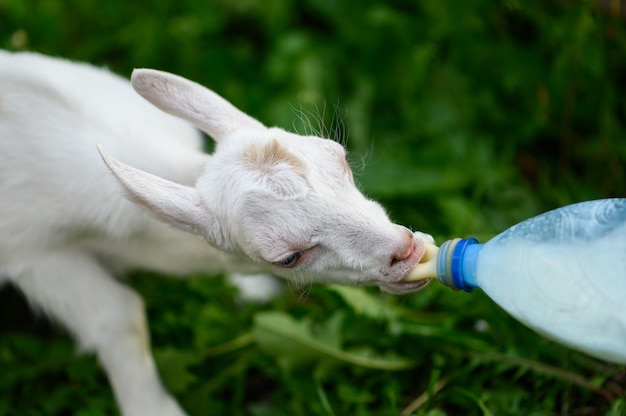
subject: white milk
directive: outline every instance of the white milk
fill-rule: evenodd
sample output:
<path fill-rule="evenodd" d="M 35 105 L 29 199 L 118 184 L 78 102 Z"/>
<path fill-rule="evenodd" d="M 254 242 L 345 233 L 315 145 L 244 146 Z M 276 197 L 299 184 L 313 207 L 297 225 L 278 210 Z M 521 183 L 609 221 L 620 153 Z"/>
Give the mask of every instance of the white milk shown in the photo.
<path fill-rule="evenodd" d="M 524 324 L 561 343 L 605 360 L 626 364 L 626 199 L 615 199 L 580 203 L 549 212 L 516 225 L 485 244 L 479 251 L 476 269 L 477 286 L 509 313 Z"/>
<path fill-rule="evenodd" d="M 477 284 L 488 296 L 514 317 L 534 330 L 565 345 L 605 360 L 626 364 L 626 234 L 621 234 L 621 247 L 609 238 L 584 244 L 539 244 L 532 246 L 527 243 L 511 241 L 502 245 L 488 243 L 480 250 L 476 271 Z"/>
<path fill-rule="evenodd" d="M 407 276 L 407 281 L 434 277 L 435 272 L 441 282 L 453 288 L 478 287 L 505 310 L 524 324 L 551 339 L 604 360 L 626 364 L 626 199 L 608 199 L 579 203 L 548 212 L 515 225 L 483 245 L 473 245 L 471 241 L 457 239 L 445 242 L 438 253 L 433 248 L 428 259 Z M 453 284 L 452 271 L 462 265 L 463 273 L 456 276 L 461 284 Z M 463 247 L 474 246 L 463 253 Z"/>

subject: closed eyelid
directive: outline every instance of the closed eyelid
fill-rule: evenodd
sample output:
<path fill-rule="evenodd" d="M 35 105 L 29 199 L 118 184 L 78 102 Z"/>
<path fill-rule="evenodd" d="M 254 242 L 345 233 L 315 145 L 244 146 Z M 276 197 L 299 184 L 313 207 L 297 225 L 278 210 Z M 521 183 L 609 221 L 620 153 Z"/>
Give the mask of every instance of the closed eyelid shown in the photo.
<path fill-rule="evenodd" d="M 278 267 L 285 268 L 292 268 L 298 265 L 300 262 L 303 256 L 303 252 L 295 252 L 283 260 L 278 262 L 273 263 Z"/>
<path fill-rule="evenodd" d="M 305 259 L 309 256 L 311 251 L 315 249 L 318 246 L 316 245 L 300 250 L 297 250 L 292 252 L 287 255 L 283 256 L 280 260 L 270 262 L 278 267 L 287 268 L 293 268 L 299 265 Z M 296 254 L 298 258 L 291 264 L 288 266 L 281 265 L 288 260 Z"/>

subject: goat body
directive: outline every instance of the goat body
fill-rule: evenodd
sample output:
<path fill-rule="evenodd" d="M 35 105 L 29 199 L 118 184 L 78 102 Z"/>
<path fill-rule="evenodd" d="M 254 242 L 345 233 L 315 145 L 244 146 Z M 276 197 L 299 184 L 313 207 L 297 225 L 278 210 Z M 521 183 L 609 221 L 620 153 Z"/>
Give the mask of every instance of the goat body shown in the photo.
<path fill-rule="evenodd" d="M 151 355 L 142 300 L 112 275 L 139 268 L 181 275 L 194 272 L 269 273 L 304 283 L 327 282 L 363 285 L 374 284 L 391 293 L 409 293 L 423 284 L 400 281 L 422 256 L 428 236 L 391 223 L 381 206 L 363 196 L 355 187 L 343 148 L 333 141 L 317 137 L 295 135 L 278 128 L 267 128 L 206 88 L 178 76 L 154 70 L 134 70 L 131 83 L 103 69 L 31 53 L 0 52 L 0 281 L 10 281 L 23 292 L 31 304 L 67 328 L 84 350 L 95 352 L 110 380 L 123 415 L 184 415 L 178 404 L 162 387 Z M 209 134 L 216 142 L 216 150 L 211 156 L 202 152 L 202 137 L 192 124 Z"/>

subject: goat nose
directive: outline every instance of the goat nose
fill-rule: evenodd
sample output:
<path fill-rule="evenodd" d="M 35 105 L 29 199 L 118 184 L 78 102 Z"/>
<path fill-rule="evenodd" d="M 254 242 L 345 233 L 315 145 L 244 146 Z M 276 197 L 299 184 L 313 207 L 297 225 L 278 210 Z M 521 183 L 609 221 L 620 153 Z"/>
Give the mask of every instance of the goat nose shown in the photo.
<path fill-rule="evenodd" d="M 406 229 L 404 240 L 403 242 L 392 256 L 390 263 L 390 267 L 392 267 L 399 262 L 408 259 L 411 255 L 414 249 L 415 244 L 413 234 L 410 230 Z"/>

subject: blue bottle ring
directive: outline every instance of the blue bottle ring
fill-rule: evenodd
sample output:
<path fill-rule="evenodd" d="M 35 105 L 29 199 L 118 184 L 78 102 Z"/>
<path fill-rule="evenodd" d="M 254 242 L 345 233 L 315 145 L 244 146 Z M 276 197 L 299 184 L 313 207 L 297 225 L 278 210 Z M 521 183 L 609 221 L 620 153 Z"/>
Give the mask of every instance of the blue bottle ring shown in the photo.
<path fill-rule="evenodd" d="M 456 289 L 468 292 L 472 291 L 474 288 L 466 283 L 463 273 L 463 260 L 466 249 L 469 245 L 476 244 L 479 242 L 474 238 L 473 238 L 459 240 L 454 248 L 449 265 L 449 270 L 453 286 Z"/>

